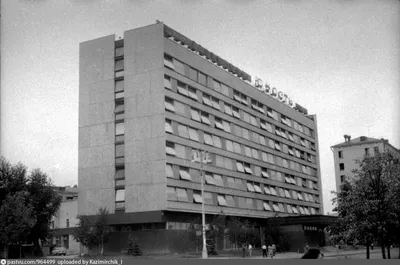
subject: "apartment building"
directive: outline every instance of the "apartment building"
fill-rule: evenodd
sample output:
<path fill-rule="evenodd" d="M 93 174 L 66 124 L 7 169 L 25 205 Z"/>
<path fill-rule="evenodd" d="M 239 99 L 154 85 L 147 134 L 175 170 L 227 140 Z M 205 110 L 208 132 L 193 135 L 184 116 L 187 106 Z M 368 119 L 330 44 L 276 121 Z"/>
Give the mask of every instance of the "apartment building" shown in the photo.
<path fill-rule="evenodd" d="M 331 147 L 334 157 L 335 172 L 336 190 L 338 192 L 340 191 L 340 187 L 345 180 L 349 177 L 353 176 L 353 170 L 360 168 L 356 161 L 361 159 L 365 156 L 372 156 L 378 153 L 389 152 L 396 156 L 400 158 L 400 151 L 391 145 L 388 140 L 382 138 L 380 139 L 362 136 L 352 139 L 350 135 L 344 135 L 345 141 Z"/>
<path fill-rule="evenodd" d="M 100 207 L 106 207 L 111 213 L 109 220 L 117 232 L 129 228 L 135 230 L 163 229 L 168 230 L 183 230 L 188 228 L 191 218 L 199 215 L 203 199 L 207 216 L 223 212 L 227 216 L 245 217 L 260 220 L 275 216 L 310 216 L 323 214 L 321 179 L 319 161 L 317 119 L 298 104 L 287 104 L 266 93 L 252 83 L 250 75 L 164 24 L 158 22 L 153 25 L 126 31 L 123 38 L 118 40 L 112 35 L 89 41 L 80 44 L 79 149 L 79 194 L 78 213 L 82 215 L 95 215 Z M 207 151 L 207 164 L 196 163 L 196 150 Z M 205 180 L 204 197 L 201 196 L 201 178 L 203 174 Z"/>

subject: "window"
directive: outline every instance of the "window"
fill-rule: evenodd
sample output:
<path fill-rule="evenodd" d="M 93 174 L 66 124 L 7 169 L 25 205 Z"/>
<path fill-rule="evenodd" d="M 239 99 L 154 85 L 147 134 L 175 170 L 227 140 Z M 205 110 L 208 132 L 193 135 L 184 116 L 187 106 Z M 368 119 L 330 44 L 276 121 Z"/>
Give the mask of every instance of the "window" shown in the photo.
<path fill-rule="evenodd" d="M 256 118 L 254 116 L 250 115 L 250 123 L 254 126 L 258 127 L 258 124 Z"/>
<path fill-rule="evenodd" d="M 340 177 L 340 181 L 343 182 L 345 181 L 345 175 L 341 175 Z"/>
<path fill-rule="evenodd" d="M 238 91 L 234 90 L 233 92 L 234 100 L 237 100 L 235 101 L 241 102 L 241 100 L 240 93 Z"/>
<path fill-rule="evenodd" d="M 220 106 L 219 101 L 217 98 L 212 97 L 212 106 L 216 109 L 220 110 Z"/>
<path fill-rule="evenodd" d="M 263 202 L 263 204 L 264 210 L 268 211 L 272 211 L 272 210 L 268 203 L 267 202 Z"/>
<path fill-rule="evenodd" d="M 243 147 L 245 148 L 245 155 L 249 157 L 252 157 L 251 148 L 247 146 Z"/>
<path fill-rule="evenodd" d="M 223 195 L 219 195 L 217 196 L 218 204 L 218 205 L 223 206 L 228 206 L 224 196 Z"/>
<path fill-rule="evenodd" d="M 300 200 L 304 200 L 301 194 L 301 193 L 298 192 L 297 195 L 297 199 Z"/>
<path fill-rule="evenodd" d="M 177 196 L 176 191 L 174 187 L 167 187 L 167 200 L 172 201 L 177 201 Z"/>
<path fill-rule="evenodd" d="M 285 189 L 285 191 L 284 189 L 285 197 L 290 199 L 291 197 L 289 191 Z"/>
<path fill-rule="evenodd" d="M 241 151 L 241 145 L 238 143 L 234 142 L 233 144 L 234 148 L 234 152 L 237 153 L 239 153 L 240 155 Z"/>
<path fill-rule="evenodd" d="M 243 164 L 240 162 L 238 162 L 236 163 L 237 167 L 237 171 L 244 173 L 245 172 L 244 169 Z"/>
<path fill-rule="evenodd" d="M 233 116 L 239 119 L 240 119 L 239 109 L 233 106 L 232 107 Z"/>
<path fill-rule="evenodd" d="M 176 72 L 180 73 L 181 75 L 185 75 L 185 67 L 183 63 L 179 61 L 174 58 L 173 60 L 173 64 Z"/>
<path fill-rule="evenodd" d="M 224 130 L 223 124 L 222 123 L 222 119 L 215 117 L 215 127 L 219 129 Z"/>
<path fill-rule="evenodd" d="M 214 143 L 214 146 L 220 148 L 222 148 L 221 139 L 220 137 L 213 135 L 212 138 L 214 139 L 212 139 Z"/>
<path fill-rule="evenodd" d="M 170 142 L 166 142 L 166 152 L 167 154 L 172 156 L 176 156 L 175 145 L 175 144 Z"/>
<path fill-rule="evenodd" d="M 272 195 L 277 196 L 277 193 L 274 187 L 270 187 L 271 196 Z"/>
<path fill-rule="evenodd" d="M 204 104 L 209 106 L 212 107 L 211 98 L 209 95 L 203 93 L 203 102 Z"/>
<path fill-rule="evenodd" d="M 224 104 L 224 107 L 225 113 L 231 116 L 233 115 L 231 106 L 228 104 Z"/>
<path fill-rule="evenodd" d="M 66 227 L 69 228 L 69 219 L 66 219 Z"/>
<path fill-rule="evenodd" d="M 247 174 L 251 174 L 252 176 L 253 173 L 251 169 L 250 164 L 246 163 L 244 163 L 244 169 Z"/>
<path fill-rule="evenodd" d="M 120 60 L 115 60 L 115 72 L 124 70 L 124 60 L 122 59 L 118 59 Z"/>
<path fill-rule="evenodd" d="M 338 151 L 338 156 L 339 158 L 343 158 L 343 152 L 342 151 Z"/>
<path fill-rule="evenodd" d="M 189 96 L 186 86 L 187 85 L 183 83 L 178 81 L 177 86 L 178 93 L 179 93 L 188 97 Z"/>
<path fill-rule="evenodd" d="M 191 181 L 191 178 L 189 173 L 189 169 L 187 168 L 182 168 L 182 166 L 179 172 L 180 179 L 187 180 Z"/>
<path fill-rule="evenodd" d="M 233 152 L 233 142 L 229 140 L 226 140 L 226 149 L 229 151 Z"/>
<path fill-rule="evenodd" d="M 181 124 L 178 124 L 178 135 L 185 138 L 189 138 L 188 128 L 185 126 Z"/>
<path fill-rule="evenodd" d="M 199 112 L 199 110 L 191 108 L 191 119 L 195 120 L 196 121 L 200 122 L 201 120 Z"/>
<path fill-rule="evenodd" d="M 165 171 L 166 169 L 166 177 L 169 178 L 174 178 L 174 174 L 173 172 L 172 165 L 170 164 L 166 164 Z"/>
<path fill-rule="evenodd" d="M 115 111 L 113 112 L 118 113 L 124 112 L 124 102 L 122 101 L 118 101 L 116 102 L 115 103 Z"/>
<path fill-rule="evenodd" d="M 118 157 L 124 157 L 124 144 L 119 144 L 115 145 L 115 156 Z"/>
<path fill-rule="evenodd" d="M 273 206 L 273 210 L 276 212 L 280 212 L 280 210 L 277 204 L 274 203 Z"/>
<path fill-rule="evenodd" d="M 124 80 L 119 80 L 115 82 L 115 92 L 120 92 L 124 91 Z"/>
<path fill-rule="evenodd" d="M 164 76 L 164 87 L 171 90 L 172 87 L 171 82 L 171 78 L 168 76 Z"/>
<path fill-rule="evenodd" d="M 215 80 L 213 80 L 213 89 L 218 92 L 221 93 L 221 83 Z"/>
<path fill-rule="evenodd" d="M 214 174 L 214 177 L 215 185 L 222 187 L 224 187 L 223 180 L 221 175 Z"/>
<path fill-rule="evenodd" d="M 193 128 L 189 127 L 188 130 L 189 128 L 189 139 L 193 140 L 194 141 L 199 141 L 198 134 L 197 130 L 196 130 Z"/>
<path fill-rule="evenodd" d="M 205 86 L 207 86 L 207 76 L 200 72 L 198 72 L 198 79 L 199 83 Z"/>
<path fill-rule="evenodd" d="M 344 170 L 344 163 L 340 163 L 339 166 L 339 168 L 341 171 Z"/>
<path fill-rule="evenodd" d="M 229 96 L 229 87 L 221 83 L 221 90 L 222 94 L 223 94 L 227 96 Z"/>
<path fill-rule="evenodd" d="M 270 178 L 267 172 L 267 169 L 262 169 L 261 172 L 262 177 L 266 178 Z"/>
<path fill-rule="evenodd" d="M 190 67 L 189 68 L 189 78 L 195 81 L 197 81 L 198 75 L 198 71 Z"/>
<path fill-rule="evenodd" d="M 118 186 L 125 186 L 125 179 L 118 179 L 120 180 L 115 180 L 115 184 L 116 188 Z"/>
<path fill-rule="evenodd" d="M 369 156 L 369 148 L 365 148 L 365 156 Z"/>
<path fill-rule="evenodd" d="M 202 112 L 201 115 L 201 121 L 206 124 L 210 125 L 209 114 L 204 112 Z"/>
<path fill-rule="evenodd" d="M 164 65 L 169 68 L 174 69 L 173 60 L 173 58 L 167 55 L 164 55 Z"/>
<path fill-rule="evenodd" d="M 375 156 L 377 154 L 379 154 L 379 147 L 374 147 L 374 152 Z"/>
<path fill-rule="evenodd" d="M 174 103 L 174 101 L 173 100 L 169 98 L 165 98 L 165 109 L 171 111 L 171 112 L 175 112 Z"/>
<path fill-rule="evenodd" d="M 259 184 L 254 184 L 254 188 L 255 192 L 260 193 L 262 193 L 262 191 Z"/>
<path fill-rule="evenodd" d="M 176 188 L 176 192 L 178 201 L 183 202 L 187 202 L 188 200 L 188 198 L 186 189 Z"/>
<path fill-rule="evenodd" d="M 231 207 L 235 207 L 236 204 L 235 203 L 233 196 L 226 195 L 225 198 L 226 201 L 228 206 Z"/>
<path fill-rule="evenodd" d="M 200 194 L 198 193 L 193 193 L 193 199 L 195 203 L 202 203 L 202 198 Z"/>
<path fill-rule="evenodd" d="M 222 121 L 223 125 L 223 128 L 225 132 L 231 133 L 231 130 L 230 123 L 225 121 Z"/>
<path fill-rule="evenodd" d="M 242 129 L 243 138 L 247 139 L 248 141 L 249 139 L 249 131 L 247 129 L 243 128 Z"/>
<path fill-rule="evenodd" d="M 207 204 L 212 205 L 213 203 L 213 198 L 212 193 L 208 192 L 204 192 L 204 203 Z"/>
<path fill-rule="evenodd" d="M 196 89 L 193 89 L 195 88 L 189 86 L 188 89 L 188 91 L 189 97 L 197 101 L 198 99 L 197 92 L 196 94 Z"/>
<path fill-rule="evenodd" d="M 124 208 L 125 206 L 125 189 L 120 189 L 116 190 L 115 200 L 116 206 L 116 208 Z"/>
<path fill-rule="evenodd" d="M 209 145 L 213 145 L 214 144 L 212 138 L 212 136 L 210 134 L 206 133 L 204 133 L 204 140 L 205 144 Z"/>
<path fill-rule="evenodd" d="M 205 178 L 206 184 L 212 185 L 216 185 L 216 184 L 213 177 L 212 173 L 206 172 L 205 174 Z"/>
<path fill-rule="evenodd" d="M 252 149 L 252 154 L 253 158 L 258 159 L 259 159 L 258 150 L 254 149 Z"/>
<path fill-rule="evenodd" d="M 116 123 L 115 128 L 115 135 L 118 136 L 124 135 L 124 123 Z M 123 140 L 123 137 L 122 139 L 118 138 L 118 140 Z"/>
<path fill-rule="evenodd" d="M 280 143 L 276 141 L 275 142 L 275 149 L 280 151 L 281 150 L 280 145 Z"/>

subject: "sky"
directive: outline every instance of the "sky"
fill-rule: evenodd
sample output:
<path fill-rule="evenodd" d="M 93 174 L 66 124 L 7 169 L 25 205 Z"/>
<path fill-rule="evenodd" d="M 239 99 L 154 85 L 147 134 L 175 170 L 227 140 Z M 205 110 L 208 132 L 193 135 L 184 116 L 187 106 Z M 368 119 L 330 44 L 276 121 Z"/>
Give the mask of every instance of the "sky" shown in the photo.
<path fill-rule="evenodd" d="M 50 176 L 56 185 L 74 185 L 78 183 L 78 139 L 79 43 L 112 34 L 122 38 L 124 31 L 152 24 L 159 20 L 213 52 L 254 77 L 260 77 L 286 94 L 313 114 L 317 115 L 324 207 L 325 213 L 332 211 L 331 195 L 330 191 L 335 189 L 333 155 L 330 146 L 344 141 L 343 134 L 350 134 L 353 138 L 363 136 L 388 139 L 393 146 L 400 149 L 400 53 L 400 0 L 317 0 L 286 0 L 272 1 L 234 0 L 168 0 L 161 1 L 125 0 L 2 0 L 1 8 L 1 155 L 13 163 L 22 162 L 31 170 L 39 167 Z"/>

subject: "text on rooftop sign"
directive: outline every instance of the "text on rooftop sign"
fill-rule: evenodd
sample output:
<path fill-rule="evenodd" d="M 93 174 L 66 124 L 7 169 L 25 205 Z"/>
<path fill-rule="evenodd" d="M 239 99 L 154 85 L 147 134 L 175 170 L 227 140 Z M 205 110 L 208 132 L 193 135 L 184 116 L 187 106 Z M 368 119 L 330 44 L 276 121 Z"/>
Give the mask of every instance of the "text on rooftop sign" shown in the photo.
<path fill-rule="evenodd" d="M 261 79 L 256 77 L 255 80 L 255 87 L 259 89 L 261 91 L 267 94 L 284 103 L 293 108 L 296 106 L 295 102 L 284 93 L 282 91 L 278 91 L 275 87 L 272 88 L 267 84 L 264 85 L 262 80 Z"/>

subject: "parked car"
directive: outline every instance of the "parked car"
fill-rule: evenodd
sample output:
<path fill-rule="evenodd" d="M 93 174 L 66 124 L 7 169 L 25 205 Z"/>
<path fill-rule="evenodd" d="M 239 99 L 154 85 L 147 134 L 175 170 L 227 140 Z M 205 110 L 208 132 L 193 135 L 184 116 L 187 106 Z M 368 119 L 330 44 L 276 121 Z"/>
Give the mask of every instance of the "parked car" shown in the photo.
<path fill-rule="evenodd" d="M 67 253 L 67 249 L 63 247 L 55 247 L 52 252 L 52 255 L 64 255 L 64 257 Z"/>

